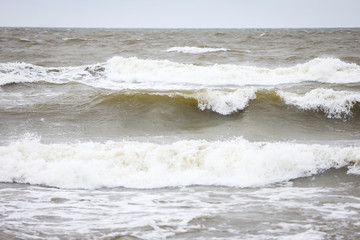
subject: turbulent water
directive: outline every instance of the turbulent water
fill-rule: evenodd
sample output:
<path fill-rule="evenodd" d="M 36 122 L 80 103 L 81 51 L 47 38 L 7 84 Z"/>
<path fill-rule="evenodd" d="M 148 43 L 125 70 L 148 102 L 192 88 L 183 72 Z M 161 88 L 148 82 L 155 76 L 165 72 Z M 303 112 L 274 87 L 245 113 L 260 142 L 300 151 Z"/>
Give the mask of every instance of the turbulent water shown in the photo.
<path fill-rule="evenodd" d="M 360 223 L 360 49 L 360 29 L 167 29 L 64 29 L 0 28 L 0 238 L 9 239 L 302 239 L 358 239 Z"/>

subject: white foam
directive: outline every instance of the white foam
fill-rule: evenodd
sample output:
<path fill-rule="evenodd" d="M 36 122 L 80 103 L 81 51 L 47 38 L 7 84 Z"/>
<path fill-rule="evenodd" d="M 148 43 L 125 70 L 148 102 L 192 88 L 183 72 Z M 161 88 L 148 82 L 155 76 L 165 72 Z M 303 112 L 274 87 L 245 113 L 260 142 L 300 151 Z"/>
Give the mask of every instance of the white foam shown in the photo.
<path fill-rule="evenodd" d="M 105 76 L 98 73 L 95 70 L 99 68 L 104 67 L 105 64 L 98 64 L 88 65 L 73 67 L 44 67 L 38 66 L 31 64 L 25 63 L 11 62 L 9 63 L 0 63 L 0 86 L 13 83 L 30 83 L 43 81 L 51 83 L 81 82 L 90 85 L 97 86 L 93 83 L 97 83 L 99 78 L 105 78 Z"/>
<path fill-rule="evenodd" d="M 311 224 L 295 224 L 281 223 L 280 222 L 279 227 L 280 228 L 290 231 L 288 232 L 294 231 L 294 227 L 297 231 L 297 229 L 304 229 L 309 228 L 309 230 L 303 230 L 301 231 L 303 232 L 290 234 L 286 236 L 280 236 L 276 239 L 283 240 L 301 240 L 306 239 L 317 240 L 321 240 L 325 239 L 326 235 L 324 232 L 311 229 L 314 226 Z"/>
<path fill-rule="evenodd" d="M 256 93 L 259 89 L 252 87 L 245 87 L 234 90 L 229 89 L 225 90 L 209 89 L 196 91 L 192 93 L 180 92 L 160 92 L 152 93 L 152 95 L 156 95 L 167 96 L 172 98 L 177 97 L 183 97 L 186 99 L 195 99 L 198 103 L 198 108 L 203 111 L 206 110 L 210 110 L 218 113 L 224 115 L 228 115 L 233 113 L 245 109 L 249 105 L 249 101 L 256 98 Z"/>
<path fill-rule="evenodd" d="M 180 96 L 189 99 L 195 99 L 198 103 L 198 108 L 201 110 L 210 110 L 218 113 L 224 115 L 228 115 L 238 111 L 245 109 L 249 105 L 249 101 L 256 98 L 256 93 L 258 89 L 254 87 L 246 87 L 233 90 L 218 90 L 214 89 L 200 90 L 193 93 L 183 93 L 177 92 L 173 93 L 161 92 L 154 93 L 154 95 L 159 95 L 172 97 L 176 97 Z"/>
<path fill-rule="evenodd" d="M 73 37 L 75 38 L 70 37 L 68 38 L 61 38 L 65 41 L 86 41 L 90 39 L 84 38 L 79 38 Z"/>
<path fill-rule="evenodd" d="M 197 94 L 193 95 L 179 94 L 187 98 L 194 98 L 198 101 L 198 105 L 201 110 L 210 110 L 226 115 L 243 109 L 248 105 L 250 100 L 256 97 L 256 91 L 260 89 L 269 89 L 279 84 L 300 82 L 310 80 L 314 81 L 344 83 L 359 82 L 360 76 L 360 67 L 354 64 L 344 63 L 337 59 L 315 59 L 309 62 L 292 67 L 271 69 L 236 65 L 223 65 L 199 66 L 177 63 L 166 60 L 147 60 L 131 58 L 114 57 L 105 63 L 83 66 L 73 67 L 47 68 L 24 63 L 8 63 L 0 64 L 0 85 L 15 83 L 33 82 L 44 81 L 54 83 L 79 82 L 97 88 L 120 90 L 128 89 L 139 90 L 158 90 L 162 91 L 185 90 L 196 90 Z M 329 118 L 339 118 L 351 115 L 351 110 L 356 103 L 360 101 L 360 93 L 347 91 L 335 91 L 331 89 L 325 89 L 319 88 L 302 95 L 278 90 L 277 94 L 287 103 L 306 110 L 320 110 L 325 112 Z"/>
<path fill-rule="evenodd" d="M 139 59 L 135 57 L 128 58 L 118 57 L 113 57 L 105 63 L 84 66 L 56 68 L 55 72 L 53 68 L 47 68 L 24 63 L 0 63 L 0 85 L 11 83 L 44 81 L 51 82 L 60 82 L 75 81 L 90 85 L 94 87 L 113 89 L 154 89 L 158 90 L 189 89 L 196 89 L 214 87 L 233 86 L 240 87 L 252 85 L 272 86 L 289 83 L 297 83 L 309 81 L 313 81 L 327 83 L 358 83 L 360 78 L 360 66 L 353 64 L 342 62 L 341 60 L 332 58 L 317 58 L 308 62 L 290 67 L 268 68 L 264 68 L 253 66 L 246 66 L 230 64 L 216 64 L 208 66 L 199 66 L 191 64 L 185 64 L 173 62 L 166 60 L 151 60 Z M 98 71 L 99 68 L 105 69 L 105 71 Z"/>
<path fill-rule="evenodd" d="M 356 103 L 360 101 L 360 93 L 356 92 L 346 91 L 335 91 L 331 89 L 318 88 L 304 94 L 300 94 L 281 91 L 277 91 L 277 94 L 286 102 L 284 103 L 294 105 L 300 108 L 306 110 L 321 110 L 325 112 L 329 118 L 340 118 L 344 116 L 348 116 L 352 114 L 351 110 Z"/>
<path fill-rule="evenodd" d="M 249 105 L 249 101 L 256 98 L 256 89 L 252 87 L 248 87 L 246 88 L 242 88 L 235 91 L 226 91 L 212 90 L 208 90 L 204 92 L 200 92 L 195 95 L 195 99 L 197 99 L 199 109 L 204 110 L 208 109 L 223 115 L 227 115 L 238 111 L 243 109 Z"/>
<path fill-rule="evenodd" d="M 357 163 L 349 169 L 348 173 L 356 175 L 360 175 L 360 164 L 359 162 L 355 162 Z"/>
<path fill-rule="evenodd" d="M 297 83 L 309 81 L 313 81 L 327 83 L 350 83 L 359 82 L 360 76 L 360 67 L 355 64 L 345 63 L 338 59 L 330 58 L 317 58 L 306 63 L 296 65 L 292 67 L 264 68 L 252 66 L 248 66 L 225 64 L 217 64 L 209 66 L 199 66 L 188 64 L 177 63 L 166 60 L 149 60 L 139 59 L 135 57 L 130 58 L 114 57 L 108 61 L 107 70 L 109 81 L 113 86 L 123 86 L 127 85 L 128 88 L 138 88 L 140 87 L 153 89 L 158 88 L 162 89 L 167 88 L 186 88 L 186 86 L 195 86 L 202 87 L 230 85 L 235 86 L 259 85 L 270 86 L 289 83 Z"/>
<path fill-rule="evenodd" d="M 46 71 L 44 68 L 36 66 L 31 64 L 23 63 L 18 63 L 14 62 L 16 63 L 0 63 L 0 86 L 3 85 L 13 83 L 34 82 L 38 81 L 46 76 Z"/>
<path fill-rule="evenodd" d="M 204 53 L 215 52 L 224 51 L 228 51 L 228 49 L 224 48 L 216 48 L 198 47 L 192 47 L 187 46 L 183 47 L 173 47 L 166 50 L 168 52 L 177 52 L 182 53 L 197 54 Z"/>
<path fill-rule="evenodd" d="M 0 148 L 0 182 L 10 182 L 14 181 L 35 184 L 41 184 L 66 188 L 92 188 L 121 186 L 136 188 L 150 188 L 192 185 L 218 185 L 244 187 L 263 185 L 284 181 L 304 176 L 308 176 L 333 167 L 338 168 L 355 162 L 357 164 L 360 160 L 360 147 L 340 147 L 315 144 L 311 145 L 282 142 L 276 143 L 266 142 L 254 143 L 241 139 L 237 139 L 229 141 L 218 141 L 212 142 L 196 140 L 190 141 L 181 141 L 170 144 L 163 145 L 151 143 L 131 141 L 96 143 L 91 142 L 70 144 L 43 144 L 38 140 L 22 140 Z"/>

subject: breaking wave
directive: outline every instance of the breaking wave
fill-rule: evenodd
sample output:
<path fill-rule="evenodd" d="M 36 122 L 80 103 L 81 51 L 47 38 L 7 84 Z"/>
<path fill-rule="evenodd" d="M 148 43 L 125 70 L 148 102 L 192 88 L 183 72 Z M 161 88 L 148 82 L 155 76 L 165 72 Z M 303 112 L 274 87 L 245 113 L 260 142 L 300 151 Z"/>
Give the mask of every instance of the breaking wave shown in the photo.
<path fill-rule="evenodd" d="M 114 57 L 108 61 L 108 77 L 115 82 L 120 82 L 135 83 L 138 85 L 144 85 L 150 88 L 160 87 L 173 87 L 198 86 L 202 87 L 217 86 L 228 86 L 226 85 L 239 86 L 255 85 L 270 86 L 292 83 L 298 83 L 311 81 L 325 83 L 350 83 L 359 82 L 360 76 L 360 66 L 353 64 L 343 62 L 339 59 L 327 58 L 317 58 L 303 64 L 299 64 L 292 67 L 264 68 L 252 66 L 248 66 L 225 64 L 217 64 L 209 66 L 200 66 L 171 62 L 167 60 L 146 60 L 135 58 L 130 58 Z"/>
<path fill-rule="evenodd" d="M 223 115 L 227 115 L 243 110 L 249 105 L 251 100 L 257 99 L 258 93 L 276 95 L 285 103 L 304 110 L 323 111 L 330 118 L 341 118 L 351 116 L 354 109 L 360 101 L 360 93 L 356 91 L 339 91 L 328 88 L 317 87 L 301 94 L 282 89 L 282 84 L 295 84 L 313 82 L 332 84 L 360 83 L 360 66 L 331 58 L 318 58 L 303 64 L 299 64 L 292 67 L 268 68 L 262 68 L 253 66 L 229 65 L 196 66 L 196 65 L 171 62 L 167 60 L 148 60 L 133 58 L 114 57 L 106 62 L 90 65 L 58 68 L 54 67 L 43 67 L 25 63 L 0 63 L 0 85 L 41 82 L 64 84 L 72 82 L 79 83 L 98 89 L 104 89 L 121 93 L 132 94 L 165 95 L 172 98 L 177 97 L 195 100 L 199 109 L 213 111 Z M 12 102 L 4 94 L 1 98 L 7 102 Z M 275 100 L 273 96 L 269 100 Z"/>
<path fill-rule="evenodd" d="M 278 95 L 284 100 L 286 104 L 294 105 L 301 109 L 308 110 L 321 110 L 326 113 L 328 118 L 343 118 L 341 117 L 352 115 L 351 111 L 355 104 L 360 102 L 360 93 L 356 92 L 344 91 L 335 91 L 332 89 L 318 88 L 304 94 L 291 93 L 282 91 L 278 91 Z"/>
<path fill-rule="evenodd" d="M 267 68 L 252 66 L 248 66 L 225 64 L 217 64 L 209 66 L 199 66 L 191 64 L 185 64 L 173 62 L 166 60 L 153 60 L 139 59 L 135 57 L 128 58 L 120 57 L 113 57 L 106 62 L 90 65 L 73 67 L 49 68 L 37 66 L 25 63 L 0 63 L 0 85 L 12 83 L 44 81 L 58 83 L 72 81 L 80 82 L 86 84 L 96 87 L 112 89 L 187 89 L 210 87 L 237 86 L 272 86 L 313 81 L 321 83 L 360 83 L 360 66 L 352 63 L 347 63 L 335 58 L 317 58 L 305 63 L 296 65 L 291 67 Z"/>
<path fill-rule="evenodd" d="M 250 142 L 240 138 L 228 141 L 218 141 L 212 142 L 201 140 L 195 140 L 181 141 L 166 145 L 144 142 L 129 141 L 97 143 L 92 142 L 68 144 L 43 144 L 37 139 L 25 139 L 0 148 L 0 181 L 36 184 L 65 188 L 90 188 L 113 187 L 154 188 L 196 185 L 216 185 L 242 187 L 250 187 L 271 184 L 316 174 L 331 168 L 349 167 L 352 174 L 356 173 L 360 159 L 360 148 L 356 146 L 348 146 L 344 147 L 313 144 L 302 144 L 283 142 Z"/>
<path fill-rule="evenodd" d="M 249 106 L 251 100 L 257 100 L 259 97 L 263 100 L 258 103 L 261 104 L 265 101 L 274 103 L 283 101 L 286 105 L 293 105 L 303 110 L 322 111 L 329 118 L 346 118 L 351 117 L 356 109 L 356 104 L 360 104 L 360 93 L 348 91 L 335 91 L 331 89 L 325 89 L 321 88 L 312 90 L 304 94 L 300 94 L 279 90 L 277 91 L 252 87 L 246 87 L 233 90 L 221 90 L 217 89 L 211 90 L 187 91 L 155 92 L 143 92 L 131 91 L 114 94 L 117 101 L 119 96 L 138 97 L 137 101 L 150 101 L 149 98 L 162 97 L 167 97 L 176 100 L 183 101 L 180 99 L 185 99 L 189 100 L 188 105 L 194 102 L 200 110 L 209 110 L 224 115 L 232 114 L 242 110 Z M 166 98 L 159 100 L 165 102 L 170 101 Z"/>
<path fill-rule="evenodd" d="M 120 90 L 88 89 L 87 92 L 82 93 L 82 97 L 76 100 L 72 97 L 67 96 L 66 93 L 56 92 L 52 93 L 46 92 L 31 95 L 19 92 L 10 92 L 0 89 L 0 109 L 7 110 L 24 107 L 51 108 L 53 104 L 62 104 L 67 105 L 71 110 L 71 105 L 77 105 L 78 108 L 92 108 L 101 105 L 107 108 L 110 108 L 120 103 L 133 105 L 135 110 L 135 105 L 141 109 L 148 109 L 153 108 L 154 104 L 158 106 L 166 106 L 172 109 L 176 108 L 188 111 L 193 107 L 203 111 L 211 111 L 223 115 L 228 115 L 236 113 L 245 109 L 249 106 L 261 106 L 265 104 L 280 112 L 283 104 L 294 106 L 302 110 L 309 110 L 315 112 L 322 111 L 327 118 L 345 119 L 360 116 L 360 93 L 352 91 L 336 91 L 332 89 L 317 88 L 301 94 L 283 90 L 277 90 L 272 88 L 250 87 L 243 87 L 231 89 L 210 89 L 188 90 L 154 91 L 156 90 Z M 192 106 L 188 109 L 186 106 Z"/>

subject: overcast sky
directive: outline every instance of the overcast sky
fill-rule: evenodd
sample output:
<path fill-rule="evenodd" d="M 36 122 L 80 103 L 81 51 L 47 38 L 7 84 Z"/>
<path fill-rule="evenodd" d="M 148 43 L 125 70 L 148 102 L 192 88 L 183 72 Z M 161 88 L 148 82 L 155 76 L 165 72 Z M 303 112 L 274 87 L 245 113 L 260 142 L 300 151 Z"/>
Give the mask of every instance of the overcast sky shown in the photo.
<path fill-rule="evenodd" d="M 123 28 L 263 28 L 340 27 L 360 27 L 360 0 L 0 0 L 0 26 L 56 27 L 100 27 Z"/>

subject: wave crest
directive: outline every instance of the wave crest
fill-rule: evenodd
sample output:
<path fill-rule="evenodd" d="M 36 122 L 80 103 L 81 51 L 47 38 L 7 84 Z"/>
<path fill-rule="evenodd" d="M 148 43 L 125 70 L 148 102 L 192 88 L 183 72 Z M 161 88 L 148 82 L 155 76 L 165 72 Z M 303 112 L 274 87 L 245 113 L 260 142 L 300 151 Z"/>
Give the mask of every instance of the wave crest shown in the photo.
<path fill-rule="evenodd" d="M 199 109 L 203 110 L 208 109 L 223 115 L 227 115 L 238 111 L 243 109 L 249 105 L 249 101 L 256 98 L 256 88 L 242 88 L 232 92 L 215 90 L 209 90 L 205 92 L 195 95 L 195 99 L 198 101 L 198 105 Z"/>
<path fill-rule="evenodd" d="M 0 182 L 17 182 L 69 188 L 129 187 L 136 188 L 151 188 L 196 185 L 217 185 L 243 187 L 249 187 L 270 184 L 316 174 L 327 169 L 348 166 L 352 168 L 353 163 L 358 164 L 360 160 L 360 147 L 341 147 L 312 144 L 314 145 L 289 143 L 251 142 L 241 139 L 211 142 L 197 140 L 187 141 L 181 141 L 164 145 L 131 141 L 98 143 L 52 144 L 43 144 L 36 140 L 24 140 L 5 146 L 0 147 Z"/>
<path fill-rule="evenodd" d="M 318 88 L 304 94 L 299 94 L 281 91 L 277 91 L 277 94 L 284 100 L 286 104 L 290 104 L 304 110 L 321 110 L 326 113 L 328 118 L 341 118 L 345 116 L 351 116 L 352 113 L 351 110 L 356 103 L 360 102 L 360 93 L 347 91 L 335 91 L 331 89 Z"/>
<path fill-rule="evenodd" d="M 292 67 L 264 68 L 252 66 L 248 66 L 224 64 L 217 64 L 209 66 L 198 66 L 190 64 L 185 64 L 177 63 L 166 60 L 149 60 L 139 59 L 135 57 L 130 58 L 114 57 L 108 61 L 108 77 L 115 82 L 135 83 L 139 86 L 151 88 L 172 88 L 176 87 L 197 86 L 205 87 L 214 86 L 224 86 L 228 85 L 237 86 L 258 85 L 267 86 L 312 81 L 324 83 L 355 83 L 359 82 L 360 76 L 360 66 L 353 64 L 344 62 L 338 59 L 330 58 L 317 58 L 305 63 L 296 65 Z"/>
<path fill-rule="evenodd" d="M 0 63 L 0 85 L 12 83 L 45 81 L 50 82 L 67 82 L 72 81 L 79 82 L 100 88 L 114 89 L 118 90 L 123 89 L 156 89 L 160 90 L 183 89 L 194 89 L 214 87 L 235 86 L 239 87 L 248 86 L 274 86 L 282 84 L 290 84 L 311 81 L 326 83 L 359 83 L 360 75 L 360 66 L 332 58 L 317 58 L 305 63 L 296 65 L 291 67 L 267 68 L 263 68 L 254 66 L 248 66 L 225 64 L 216 64 L 209 66 L 199 66 L 191 64 L 185 64 L 173 62 L 166 60 L 151 60 L 139 59 L 135 57 L 128 58 L 118 57 L 114 57 L 104 63 L 91 65 L 72 67 L 47 68 L 24 63 Z"/>

